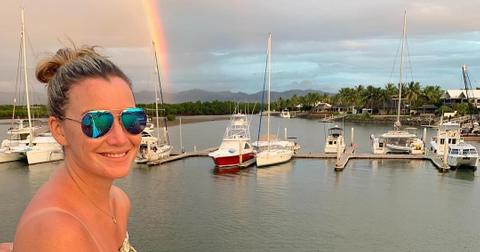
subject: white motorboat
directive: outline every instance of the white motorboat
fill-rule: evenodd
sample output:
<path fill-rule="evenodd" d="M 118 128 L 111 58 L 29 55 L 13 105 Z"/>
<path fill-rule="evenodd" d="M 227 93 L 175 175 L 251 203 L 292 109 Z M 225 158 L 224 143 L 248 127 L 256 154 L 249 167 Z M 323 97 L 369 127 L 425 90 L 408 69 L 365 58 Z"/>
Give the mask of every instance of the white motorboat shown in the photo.
<path fill-rule="evenodd" d="M 283 109 L 280 114 L 280 117 L 285 118 L 291 118 L 291 117 L 290 113 L 288 109 Z"/>
<path fill-rule="evenodd" d="M 402 153 L 409 154 L 424 154 L 424 145 L 423 141 L 414 134 L 400 129 L 401 128 L 400 117 L 401 106 L 402 90 L 403 56 L 404 49 L 405 45 L 406 35 L 406 13 L 405 11 L 404 19 L 404 23 L 403 32 L 400 55 L 400 78 L 398 87 L 399 93 L 398 97 L 397 114 L 397 119 L 394 125 L 394 131 L 389 131 L 377 137 L 372 134 L 371 136 L 374 154 Z"/>
<path fill-rule="evenodd" d="M 472 145 L 464 142 L 461 142 L 457 144 L 453 144 L 449 145 L 448 155 L 447 160 L 449 166 L 453 169 L 463 166 L 468 167 L 476 168 L 478 164 L 479 155 L 476 148 Z"/>
<path fill-rule="evenodd" d="M 437 130 L 437 135 L 433 136 L 430 143 L 431 147 L 430 148 L 432 152 L 438 155 L 443 155 L 445 150 L 447 150 L 449 145 L 459 143 L 461 140 L 461 129 L 460 124 L 452 122 L 447 122 L 443 123 L 441 122 Z M 447 147 L 445 145 L 447 141 Z"/>
<path fill-rule="evenodd" d="M 222 168 L 240 166 L 247 166 L 255 162 L 255 152 L 250 142 L 250 133 L 249 129 L 250 125 L 246 114 L 239 113 L 235 113 L 231 116 L 230 125 L 226 128 L 224 136 L 221 144 L 217 150 L 208 154 L 213 160 L 216 166 Z"/>
<path fill-rule="evenodd" d="M 339 127 L 336 124 L 335 126 L 329 129 L 328 130 L 328 135 L 326 139 L 325 144 L 324 152 L 327 153 L 335 153 L 333 154 L 339 153 L 343 153 L 345 150 L 345 143 L 343 133 L 343 128 Z"/>
<path fill-rule="evenodd" d="M 160 72 L 158 66 L 158 62 L 154 42 L 152 42 L 154 53 L 156 66 L 155 70 L 157 75 L 158 81 L 158 89 L 156 84 L 154 87 L 155 93 L 155 106 L 156 126 L 156 132 L 158 134 L 154 137 L 154 128 L 153 124 L 149 123 L 142 133 L 142 137 L 140 146 L 135 159 L 135 163 L 147 163 L 154 162 L 168 158 L 171 154 L 173 147 L 170 143 L 167 127 L 167 123 L 164 117 L 164 126 L 161 128 L 160 126 L 159 113 L 159 102 L 163 105 L 163 95 L 161 83 Z M 159 136 L 162 128 L 163 136 Z"/>
<path fill-rule="evenodd" d="M 269 33 L 267 43 L 267 61 L 266 72 L 267 78 L 264 78 L 268 81 L 267 116 L 267 148 L 257 153 L 257 167 L 261 167 L 273 165 L 289 161 L 292 157 L 295 151 L 291 148 L 287 148 L 279 146 L 272 146 L 270 136 L 270 105 L 271 95 L 270 97 L 271 89 L 271 33 Z"/>

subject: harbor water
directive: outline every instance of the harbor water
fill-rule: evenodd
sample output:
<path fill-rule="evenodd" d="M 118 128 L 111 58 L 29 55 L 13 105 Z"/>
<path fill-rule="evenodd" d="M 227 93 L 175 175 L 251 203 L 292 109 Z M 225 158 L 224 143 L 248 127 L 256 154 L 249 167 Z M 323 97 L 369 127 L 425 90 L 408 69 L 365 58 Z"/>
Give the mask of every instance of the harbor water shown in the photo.
<path fill-rule="evenodd" d="M 480 182 L 474 171 L 461 169 L 443 174 L 436 170 L 430 162 L 417 160 L 351 160 L 342 172 L 334 172 L 335 160 L 297 159 L 280 165 L 258 169 L 254 166 L 238 171 L 220 173 L 214 170 L 213 161 L 206 157 L 195 157 L 151 167 L 140 165 L 134 165 L 128 177 L 114 183 L 126 191 L 133 204 L 128 226 L 131 242 L 138 251 L 477 251 L 480 245 L 477 233 L 480 226 Z M 13 240 L 16 223 L 26 205 L 37 190 L 61 162 L 35 165 L 29 167 L 19 162 L 0 164 L 0 242 Z M 274 117 L 272 124 L 273 133 L 283 137 L 285 126 L 290 136 L 295 136 L 302 147 L 301 152 L 319 153 L 323 151 L 325 134 L 330 124 L 321 123 L 316 120 L 296 119 L 285 119 Z M 203 149 L 219 145 L 228 121 L 214 121 L 182 125 L 183 145 L 186 151 Z M 346 142 L 350 144 L 350 128 L 355 127 L 355 142 L 358 147 L 357 152 L 371 152 L 370 134 L 379 134 L 391 129 L 390 125 L 338 123 L 345 128 Z M 175 150 L 180 150 L 180 126 L 168 128 Z M 252 121 L 251 132 L 254 138 L 257 134 L 258 117 Z M 4 132 L 9 125 L 0 125 L 0 132 Z M 429 129 L 427 140 L 435 131 Z M 424 130 L 419 128 L 417 132 L 420 137 Z"/>

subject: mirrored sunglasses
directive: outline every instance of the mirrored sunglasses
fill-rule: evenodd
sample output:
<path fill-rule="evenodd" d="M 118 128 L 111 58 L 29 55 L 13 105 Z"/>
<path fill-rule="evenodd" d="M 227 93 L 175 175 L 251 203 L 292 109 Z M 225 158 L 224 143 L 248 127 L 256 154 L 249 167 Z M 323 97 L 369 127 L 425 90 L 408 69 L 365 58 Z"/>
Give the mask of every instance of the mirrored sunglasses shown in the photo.
<path fill-rule="evenodd" d="M 98 138 L 103 136 L 109 132 L 113 125 L 114 121 L 114 116 L 112 112 L 107 110 L 92 110 L 94 111 L 89 111 L 83 114 L 81 121 L 76 120 L 71 118 L 65 117 L 65 119 L 76 122 L 80 123 L 83 133 L 87 136 L 91 138 Z M 126 131 L 131 134 L 134 135 L 140 134 L 144 129 L 146 125 L 147 121 L 147 117 L 145 111 L 141 108 L 127 108 L 122 111 L 119 116 L 121 124 Z"/>

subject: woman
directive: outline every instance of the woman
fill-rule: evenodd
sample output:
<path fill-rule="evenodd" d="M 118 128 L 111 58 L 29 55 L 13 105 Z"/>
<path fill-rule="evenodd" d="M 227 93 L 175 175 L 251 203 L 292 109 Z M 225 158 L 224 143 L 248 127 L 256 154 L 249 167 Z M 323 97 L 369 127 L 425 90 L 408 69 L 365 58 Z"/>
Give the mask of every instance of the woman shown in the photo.
<path fill-rule="evenodd" d="M 141 138 L 140 134 L 146 123 L 146 115 L 142 109 L 136 108 L 130 81 L 122 71 L 109 60 L 96 52 L 93 47 L 61 49 L 54 55 L 38 64 L 36 72 L 37 80 L 48 85 L 48 104 L 50 115 L 48 122 L 53 136 L 64 148 L 65 160 L 63 166 L 56 170 L 49 179 L 38 191 L 25 210 L 18 223 L 13 248 L 14 252 L 33 251 L 135 251 L 128 243 L 127 225 L 130 208 L 129 197 L 119 188 L 112 185 L 113 180 L 127 176 L 140 144 Z"/>

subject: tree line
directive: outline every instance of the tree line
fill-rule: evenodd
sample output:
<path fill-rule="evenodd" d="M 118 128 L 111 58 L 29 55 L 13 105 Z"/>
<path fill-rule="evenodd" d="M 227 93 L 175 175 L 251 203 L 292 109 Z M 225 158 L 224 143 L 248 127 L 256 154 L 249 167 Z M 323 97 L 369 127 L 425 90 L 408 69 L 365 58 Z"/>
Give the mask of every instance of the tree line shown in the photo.
<path fill-rule="evenodd" d="M 384 109 L 392 104 L 398 97 L 398 86 L 392 83 L 388 83 L 383 87 L 379 87 L 359 85 L 351 88 L 341 88 L 337 94 L 329 94 L 317 92 L 312 92 L 302 96 L 293 95 L 291 98 L 280 98 L 272 102 L 271 109 L 277 111 L 284 109 L 306 111 L 310 111 L 314 106 L 320 102 L 328 103 L 335 106 L 362 108 L 368 108 L 376 111 Z M 160 111 L 160 115 L 171 117 L 189 115 L 220 115 L 231 114 L 236 111 L 247 113 L 258 113 L 262 110 L 266 110 L 266 106 L 260 102 L 248 102 L 220 101 L 219 100 L 203 102 L 199 101 L 174 104 L 163 104 L 159 105 Z M 441 98 L 444 92 L 439 86 L 433 85 L 422 86 L 419 82 L 410 82 L 402 85 L 402 103 L 413 109 L 419 108 L 423 105 L 435 105 L 443 112 L 457 110 L 460 114 L 464 114 L 468 112 L 468 105 L 464 104 L 459 104 L 452 108 L 443 106 Z M 48 113 L 45 105 L 34 105 L 32 109 L 32 115 L 35 117 L 47 117 Z M 0 105 L 0 118 L 11 118 L 13 111 L 13 105 Z M 15 118 L 27 118 L 27 112 L 26 107 L 17 105 L 15 109 Z M 155 116 L 155 104 L 138 104 L 138 106 L 144 108 L 150 116 Z"/>

